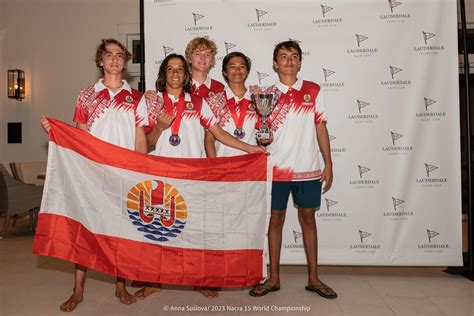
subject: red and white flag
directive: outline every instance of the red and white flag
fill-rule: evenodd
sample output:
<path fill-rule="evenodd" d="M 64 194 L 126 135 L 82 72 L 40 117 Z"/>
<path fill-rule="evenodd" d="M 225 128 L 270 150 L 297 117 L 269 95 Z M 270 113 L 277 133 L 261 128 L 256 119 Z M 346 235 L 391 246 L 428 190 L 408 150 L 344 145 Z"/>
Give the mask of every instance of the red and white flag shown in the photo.
<path fill-rule="evenodd" d="M 34 240 L 34 253 L 64 259 L 112 275 L 132 280 L 184 285 L 227 287 L 251 286 L 259 283 L 264 276 L 264 247 L 271 190 L 270 171 L 265 154 L 256 154 L 225 158 L 203 159 L 186 159 L 157 157 L 130 151 L 102 141 L 85 132 L 64 123 L 50 119 L 52 126 L 50 136 L 47 173 L 38 226 Z"/>

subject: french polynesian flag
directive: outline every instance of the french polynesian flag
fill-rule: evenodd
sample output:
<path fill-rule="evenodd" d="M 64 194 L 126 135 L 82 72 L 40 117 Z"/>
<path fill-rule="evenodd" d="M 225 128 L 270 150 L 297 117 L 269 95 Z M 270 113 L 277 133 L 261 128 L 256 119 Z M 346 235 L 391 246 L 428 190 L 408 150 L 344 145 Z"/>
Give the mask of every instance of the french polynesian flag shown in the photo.
<path fill-rule="evenodd" d="M 33 253 L 41 255 L 56 257 L 108 274 L 128 279 L 169 284 L 201 286 L 232 287 L 252 286 L 260 282 L 265 273 L 264 248 L 271 193 L 271 173 L 265 154 L 255 154 L 224 158 L 204 159 L 183 159 L 152 156 L 131 151 L 102 141 L 83 131 L 61 122 L 49 118 L 52 126 L 49 142 L 48 166 L 38 225 L 34 239 Z"/>

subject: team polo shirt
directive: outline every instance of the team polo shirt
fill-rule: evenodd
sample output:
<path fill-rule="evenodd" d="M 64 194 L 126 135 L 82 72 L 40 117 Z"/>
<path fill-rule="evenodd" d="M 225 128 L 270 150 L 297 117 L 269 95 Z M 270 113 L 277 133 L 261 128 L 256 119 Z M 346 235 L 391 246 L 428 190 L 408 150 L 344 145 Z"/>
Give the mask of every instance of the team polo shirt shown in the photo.
<path fill-rule="evenodd" d="M 130 87 L 126 80 L 122 80 L 123 85 L 118 91 L 114 92 L 107 88 L 100 78 L 94 85 L 84 89 L 81 91 L 77 100 L 73 121 L 80 124 L 86 124 L 90 134 L 102 140 L 128 149 L 135 150 L 135 143 L 136 127 L 142 127 L 148 125 L 148 118 L 146 101 L 141 92 Z"/>
<path fill-rule="evenodd" d="M 240 115 L 243 102 L 248 102 L 248 107 L 246 111 L 244 122 L 242 128 L 245 132 L 245 136 L 240 140 L 252 145 L 256 145 L 256 131 L 255 129 L 258 116 L 251 102 L 251 96 L 248 89 L 246 93 L 242 99 L 235 95 L 229 87 L 226 87 L 224 92 L 218 93 L 215 97 L 207 99 L 212 111 L 222 129 L 226 131 L 232 136 L 237 127 L 235 123 L 230 110 L 230 106 L 237 104 L 236 110 L 238 118 Z M 218 141 L 215 142 L 216 152 L 217 157 L 225 157 L 246 154 L 246 152 L 226 146 Z"/>
<path fill-rule="evenodd" d="M 201 84 L 200 84 L 196 81 L 193 78 L 193 84 L 194 88 L 193 95 L 195 95 L 199 96 L 203 98 L 207 101 L 208 98 L 213 96 L 224 91 L 225 90 L 225 86 L 221 83 L 207 76 L 206 80 Z"/>
<path fill-rule="evenodd" d="M 172 133 L 171 127 L 164 130 L 161 134 L 157 142 L 154 150 L 148 154 L 168 157 L 191 158 L 200 158 L 205 157 L 204 140 L 205 129 L 212 127 L 217 121 L 212 112 L 207 102 L 199 97 L 185 93 L 185 107 L 178 134 L 180 138 L 180 144 L 176 146 L 170 144 L 169 139 Z M 156 118 L 158 114 L 167 110 L 164 107 L 163 94 L 157 91 L 157 101 L 149 103 L 148 110 L 150 126 L 146 129 L 146 133 L 150 131 L 156 126 Z M 170 94 L 169 97 L 176 108 L 178 99 Z"/>
<path fill-rule="evenodd" d="M 274 164 L 273 175 L 273 181 L 304 181 L 318 179 L 321 177 L 321 172 L 319 157 L 320 152 L 316 132 L 315 125 L 326 121 L 324 103 L 320 86 L 315 83 L 298 79 L 296 83 L 290 87 L 279 82 L 270 89 L 278 96 L 278 100 L 270 116 L 270 127 L 273 133 L 274 139 L 272 143 L 268 146 Z"/>

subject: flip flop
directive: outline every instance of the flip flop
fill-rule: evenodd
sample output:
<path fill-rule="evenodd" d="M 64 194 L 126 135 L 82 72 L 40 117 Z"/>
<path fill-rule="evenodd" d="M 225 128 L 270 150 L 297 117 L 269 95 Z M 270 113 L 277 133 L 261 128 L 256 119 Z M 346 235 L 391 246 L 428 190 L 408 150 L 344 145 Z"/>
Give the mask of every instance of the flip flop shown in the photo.
<path fill-rule="evenodd" d="M 314 292 L 321 296 L 322 297 L 328 299 L 333 299 L 337 298 L 337 293 L 330 294 L 330 295 L 323 292 L 322 290 L 325 290 L 330 289 L 326 284 L 322 283 L 321 283 L 317 285 L 313 285 L 311 284 L 306 286 L 305 289 L 308 291 Z"/>
<path fill-rule="evenodd" d="M 264 296 L 271 292 L 279 291 L 280 290 L 280 286 L 276 285 L 270 286 L 265 286 L 265 282 L 264 284 L 260 284 L 255 287 L 251 290 L 249 291 L 249 295 L 255 297 L 259 297 Z M 256 291 L 257 289 L 261 289 L 263 291 Z"/>

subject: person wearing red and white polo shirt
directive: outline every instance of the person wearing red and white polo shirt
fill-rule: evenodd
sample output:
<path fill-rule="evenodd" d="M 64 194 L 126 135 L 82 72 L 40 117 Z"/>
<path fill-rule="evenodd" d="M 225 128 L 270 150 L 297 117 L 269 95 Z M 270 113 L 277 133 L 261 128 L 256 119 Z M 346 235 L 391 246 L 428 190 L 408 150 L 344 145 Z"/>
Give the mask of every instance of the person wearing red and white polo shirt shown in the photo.
<path fill-rule="evenodd" d="M 191 68 L 193 89 L 193 94 L 202 97 L 207 101 L 208 97 L 212 97 L 216 94 L 224 91 L 224 85 L 220 82 L 210 78 L 209 73 L 215 64 L 215 57 L 217 53 L 217 46 L 215 42 L 206 37 L 197 37 L 188 42 L 185 52 L 186 58 Z"/>
<path fill-rule="evenodd" d="M 83 130 L 102 140 L 131 150 L 146 153 L 147 147 L 144 126 L 148 125 L 148 118 L 146 102 L 142 94 L 138 91 L 130 87 L 127 81 L 122 79 L 127 61 L 131 58 L 131 54 L 122 43 L 114 39 L 106 39 L 97 47 L 95 59 L 96 65 L 101 71 L 104 78 L 97 81 L 94 85 L 82 90 L 78 97 L 73 120 L 78 128 Z M 66 312 L 73 311 L 83 298 L 86 267 L 76 264 L 75 269 L 75 277 L 73 293 L 69 299 L 60 306 L 60 310 Z M 125 279 L 117 277 L 115 294 L 123 304 L 130 304 L 136 302 L 136 297 L 128 293 L 125 286 Z M 51 128 L 48 119 L 42 116 L 41 124 L 48 134 Z"/>
<path fill-rule="evenodd" d="M 251 66 L 251 61 L 247 56 L 240 52 L 232 52 L 224 57 L 222 64 L 222 73 L 228 84 L 224 92 L 219 93 L 214 96 L 209 98 L 208 102 L 221 128 L 240 140 L 249 144 L 256 145 L 256 126 L 258 116 L 251 102 L 251 98 L 249 90 L 245 85 Z M 207 157 L 225 157 L 245 154 L 245 152 L 226 146 L 218 141 L 216 144 L 214 136 L 210 132 L 206 132 L 205 139 L 205 147 Z"/>
<path fill-rule="evenodd" d="M 168 157 L 191 158 L 205 158 L 204 141 L 205 129 L 212 133 L 215 138 L 226 145 L 248 153 L 266 153 L 265 149 L 255 145 L 250 145 L 235 138 L 223 130 L 218 124 L 207 102 L 201 97 L 190 94 L 192 90 L 191 75 L 188 64 L 182 55 L 170 54 L 165 58 L 160 67 L 156 84 L 157 91 L 153 102 L 149 103 L 148 110 L 150 124 L 146 129 L 146 135 L 150 154 Z M 150 283 L 134 294 L 140 299 L 145 299 L 148 295 L 161 290 L 160 285 Z M 218 292 L 210 294 L 208 288 L 196 288 L 208 298 L 215 298 Z M 149 95 L 150 99 L 154 96 Z"/>
<path fill-rule="evenodd" d="M 286 41 L 276 45 L 273 55 L 273 66 L 279 76 L 279 82 L 268 90 L 279 98 L 269 118 L 273 139 L 268 148 L 274 163 L 272 190 L 271 215 L 268 233 L 270 262 L 270 275 L 266 282 L 257 286 L 248 293 L 252 296 L 259 297 L 280 289 L 279 265 L 282 240 L 282 232 L 290 191 L 298 210 L 298 217 L 302 227 L 304 247 L 307 259 L 308 269 L 308 284 L 305 289 L 316 293 L 325 298 L 332 299 L 337 297 L 336 293 L 319 279 L 317 267 L 317 236 L 315 212 L 320 206 L 321 196 L 321 191 L 325 192 L 331 188 L 333 178 L 331 154 L 325 114 L 321 88 L 318 84 L 300 79 L 296 76 L 301 68 L 302 52 L 298 43 L 294 41 Z M 324 161 L 324 170 L 320 169 L 319 156 L 320 152 Z"/>

